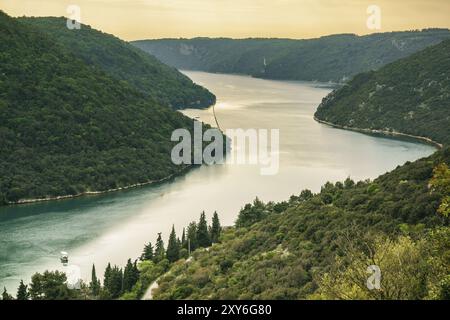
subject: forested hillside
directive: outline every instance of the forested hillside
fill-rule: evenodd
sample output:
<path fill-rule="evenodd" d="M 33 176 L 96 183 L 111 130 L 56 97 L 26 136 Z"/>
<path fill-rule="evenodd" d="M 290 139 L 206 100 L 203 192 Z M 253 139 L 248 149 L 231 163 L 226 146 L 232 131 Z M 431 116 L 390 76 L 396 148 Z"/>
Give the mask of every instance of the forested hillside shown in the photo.
<path fill-rule="evenodd" d="M 178 109 L 190 107 L 195 108 L 206 108 L 215 103 L 215 96 L 206 89 L 193 83 L 190 79 L 175 69 L 164 64 L 152 56 L 113 36 L 94 29 L 87 25 L 82 25 L 80 30 L 71 30 L 66 27 L 66 18 L 26 18 L 19 18 L 20 22 L 27 24 L 47 34 L 49 38 L 65 47 L 65 49 L 88 64 L 100 68 L 114 78 L 126 81 L 145 95 L 153 98 L 163 105 L 170 105 L 173 109 Z"/>
<path fill-rule="evenodd" d="M 450 39 L 439 44 L 428 48 L 411 56 L 389 64 L 377 71 L 359 74 L 346 85 L 324 98 L 315 115 L 318 119 L 351 128 L 357 128 L 392 131 L 430 138 L 442 144 L 450 144 Z"/>
<path fill-rule="evenodd" d="M 301 40 L 279 39 L 235 39 L 220 38 L 212 39 L 208 38 L 178 39 L 144 40 L 131 42 L 136 46 L 154 55 L 163 62 L 180 69 L 188 69 L 215 72 L 246 74 L 257 77 L 273 79 L 341 82 L 349 79 L 354 75 L 361 72 L 377 69 L 386 64 L 407 56 L 450 37 L 450 32 L 446 29 L 428 29 L 421 31 L 413 31 L 380 33 L 364 36 L 359 36 L 352 34 L 345 34 L 326 36 L 315 39 Z"/>
<path fill-rule="evenodd" d="M 101 191 L 160 179 L 176 173 L 182 168 L 173 164 L 170 157 L 172 143 L 170 137 L 173 130 L 179 128 L 193 129 L 192 120 L 146 96 L 125 81 L 119 81 L 100 69 L 81 60 L 63 45 L 37 28 L 33 28 L 19 20 L 12 19 L 0 11 L 0 204 L 33 198 L 42 198 L 78 194 L 88 191 Z"/>
<path fill-rule="evenodd" d="M 446 148 L 429 157 L 406 164 L 374 180 L 355 183 L 349 179 L 343 182 L 325 184 L 320 193 L 314 194 L 306 190 L 282 203 L 263 203 L 257 199 L 242 209 L 234 227 L 224 231 L 218 243 L 206 250 L 202 249 L 195 251 L 190 261 L 180 260 L 158 281 L 159 287 L 155 292 L 154 299 L 396 299 L 450 299 L 450 230 L 448 226 L 450 183 L 450 149 Z M 366 283 L 368 265 L 379 265 L 382 273 L 381 290 L 367 290 Z M 156 266 L 142 273 L 141 277 L 148 276 L 160 269 Z"/>

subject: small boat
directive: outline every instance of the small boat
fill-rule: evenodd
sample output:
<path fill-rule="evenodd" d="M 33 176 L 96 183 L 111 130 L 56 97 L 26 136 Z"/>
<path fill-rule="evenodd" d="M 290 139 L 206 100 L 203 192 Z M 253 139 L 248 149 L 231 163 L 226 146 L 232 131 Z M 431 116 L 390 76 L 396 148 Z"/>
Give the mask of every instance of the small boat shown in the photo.
<path fill-rule="evenodd" d="M 61 251 L 60 254 L 61 254 L 60 259 L 61 263 L 66 264 L 68 263 L 68 253 L 64 251 Z"/>

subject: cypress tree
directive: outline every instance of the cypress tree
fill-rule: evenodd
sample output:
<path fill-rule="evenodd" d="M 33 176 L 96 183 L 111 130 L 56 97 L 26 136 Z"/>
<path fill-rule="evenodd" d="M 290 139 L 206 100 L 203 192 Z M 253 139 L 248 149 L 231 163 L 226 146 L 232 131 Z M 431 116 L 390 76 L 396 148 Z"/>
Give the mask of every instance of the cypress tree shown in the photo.
<path fill-rule="evenodd" d="M 197 238 L 197 226 L 196 222 L 191 222 L 188 227 L 187 230 L 186 249 L 189 249 L 189 247 L 191 252 L 192 252 L 198 247 Z"/>
<path fill-rule="evenodd" d="M 134 267 L 132 263 L 131 264 L 131 259 L 128 259 L 128 260 L 123 273 L 123 290 L 124 292 L 128 292 L 132 290 L 132 286 L 133 287 L 135 282 L 134 279 Z"/>
<path fill-rule="evenodd" d="M 185 232 L 185 228 L 183 228 L 183 230 L 181 240 L 181 247 L 183 248 L 187 248 L 187 242 Z"/>
<path fill-rule="evenodd" d="M 18 288 L 17 295 L 17 300 L 28 300 L 29 298 L 28 286 L 26 284 L 25 286 L 22 279 Z"/>
<path fill-rule="evenodd" d="M 99 295 L 101 286 L 100 281 L 98 278 L 97 279 L 95 265 L 93 264 L 91 275 L 91 281 L 89 285 L 92 295 L 97 296 Z"/>
<path fill-rule="evenodd" d="M 157 263 L 163 260 L 165 256 L 165 254 L 164 243 L 162 239 L 161 233 L 158 233 L 158 237 L 156 243 L 155 252 L 153 261 L 156 263 Z"/>
<path fill-rule="evenodd" d="M 112 270 L 111 265 L 109 262 L 105 270 L 104 274 L 103 285 L 106 290 L 111 294 L 110 290 L 112 277 Z"/>
<path fill-rule="evenodd" d="M 211 245 L 211 241 L 210 236 L 208 231 L 208 227 L 206 219 L 205 212 L 202 212 L 200 218 L 197 228 L 197 243 L 199 247 L 207 247 Z"/>
<path fill-rule="evenodd" d="M 114 266 L 111 270 L 111 274 L 109 283 L 108 288 L 107 288 L 110 294 L 112 299 L 116 299 L 117 298 L 122 294 L 123 290 L 123 274 L 122 269 L 120 269 L 116 266 Z"/>
<path fill-rule="evenodd" d="M 178 260 L 179 258 L 179 250 L 180 250 L 178 241 L 176 235 L 175 230 L 173 225 L 169 238 L 166 255 L 169 262 L 174 262 Z"/>
<path fill-rule="evenodd" d="M 216 211 L 215 211 L 212 219 L 211 234 L 211 240 L 213 243 L 217 243 L 219 240 L 219 239 L 221 232 L 221 227 L 218 215 Z"/>
<path fill-rule="evenodd" d="M 9 294 L 8 293 L 6 289 L 6 287 L 4 287 L 4 290 L 2 294 L 2 300 L 13 300 L 13 297 Z"/>
<path fill-rule="evenodd" d="M 135 259 L 133 266 L 133 286 L 138 282 L 140 274 L 137 264 L 137 262 Z"/>

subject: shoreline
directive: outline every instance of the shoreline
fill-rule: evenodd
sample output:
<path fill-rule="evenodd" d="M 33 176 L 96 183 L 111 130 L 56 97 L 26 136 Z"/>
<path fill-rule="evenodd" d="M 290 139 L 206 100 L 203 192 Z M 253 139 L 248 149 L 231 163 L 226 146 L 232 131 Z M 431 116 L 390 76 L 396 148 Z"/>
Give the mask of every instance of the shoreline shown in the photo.
<path fill-rule="evenodd" d="M 8 206 L 21 205 L 52 201 L 64 200 L 78 198 L 78 197 L 98 195 L 122 191 L 158 183 L 165 182 L 186 172 L 195 167 L 191 165 L 177 172 L 170 175 L 157 180 L 150 180 L 146 182 L 133 184 L 122 187 L 110 189 L 102 191 L 87 191 L 73 195 L 67 195 L 51 197 L 41 198 L 27 199 L 23 199 L 16 202 L 9 202 L 5 205 Z"/>
<path fill-rule="evenodd" d="M 373 129 L 368 129 L 352 127 L 344 126 L 336 124 L 326 121 L 319 119 L 315 116 L 313 116 L 314 120 L 319 123 L 327 125 L 335 128 L 363 133 L 368 134 L 375 134 L 390 137 L 400 137 L 409 138 L 438 148 L 439 149 L 443 149 L 443 144 L 437 142 L 427 137 L 413 135 L 394 131 L 390 131 Z"/>

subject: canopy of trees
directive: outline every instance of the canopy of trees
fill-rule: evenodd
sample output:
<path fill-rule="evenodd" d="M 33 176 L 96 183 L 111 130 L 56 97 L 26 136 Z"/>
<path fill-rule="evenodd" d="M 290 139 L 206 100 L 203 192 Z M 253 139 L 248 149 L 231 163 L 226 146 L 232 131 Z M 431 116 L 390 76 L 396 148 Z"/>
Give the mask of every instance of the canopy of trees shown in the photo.
<path fill-rule="evenodd" d="M 162 63 L 154 57 L 131 45 L 111 35 L 96 30 L 87 25 L 82 25 L 80 30 L 71 30 L 66 27 L 66 18 L 41 17 L 37 18 L 32 18 L 19 18 L 20 22 L 40 30 L 84 62 L 94 67 L 98 67 L 112 77 L 120 81 L 125 81 L 143 94 L 151 97 L 163 105 L 169 105 L 175 109 L 188 108 L 206 108 L 215 103 L 215 96 L 206 89 L 193 83 L 189 78 L 177 70 Z"/>
<path fill-rule="evenodd" d="M 356 76 L 346 85 L 324 98 L 315 115 L 318 119 L 342 126 L 353 128 L 372 129 L 388 131 L 393 131 L 430 138 L 439 143 L 444 144 L 450 144 L 450 39 L 435 46 L 430 47 L 411 56 L 385 66 L 378 71 L 360 74 Z"/>
<path fill-rule="evenodd" d="M 450 37 L 449 29 L 427 29 L 420 31 L 414 31 L 378 33 L 365 36 L 359 36 L 352 34 L 340 34 L 305 40 L 275 39 L 249 39 L 205 38 L 146 40 L 131 42 L 136 46 L 154 55 L 163 62 L 180 69 L 187 69 L 211 72 L 246 74 L 258 77 L 273 79 L 320 81 L 328 81 L 339 82 L 344 81 L 361 72 L 377 69 L 386 64 L 407 56 Z"/>
<path fill-rule="evenodd" d="M 74 195 L 90 191 L 103 191 L 161 179 L 178 173 L 186 168 L 172 163 L 170 156 L 173 144 L 170 140 L 173 130 L 183 127 L 193 132 L 193 121 L 147 96 L 126 81 L 118 81 L 95 64 L 88 64 L 73 53 L 78 50 L 70 50 L 52 36 L 17 19 L 12 19 L 0 11 L 0 205 L 27 199 Z M 118 39 L 105 37 L 118 45 L 124 45 Z M 159 74 L 158 78 L 164 83 L 165 74 Z"/>
<path fill-rule="evenodd" d="M 159 288 L 153 296 L 157 299 L 343 299 L 351 298 L 378 299 L 442 299 L 448 297 L 449 287 L 450 259 L 448 218 L 439 211 L 442 201 L 448 193 L 449 180 L 442 179 L 441 169 L 450 162 L 450 148 L 445 148 L 430 157 L 406 164 L 372 181 L 363 181 L 354 183 L 350 178 L 343 182 L 325 184 L 317 195 L 305 190 L 285 203 L 263 203 L 258 199 L 241 210 L 235 227 L 224 231 L 219 244 L 213 246 L 207 251 L 195 251 L 192 260 L 188 265 L 175 263 L 159 281 Z M 370 291 L 366 286 L 367 266 L 378 263 L 382 273 L 381 291 Z"/>

